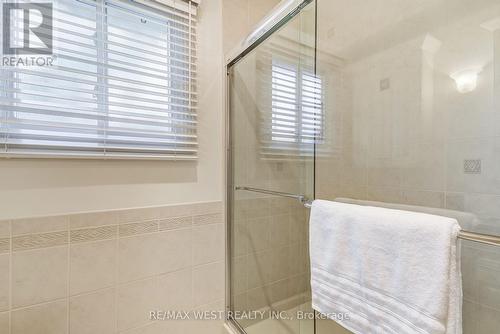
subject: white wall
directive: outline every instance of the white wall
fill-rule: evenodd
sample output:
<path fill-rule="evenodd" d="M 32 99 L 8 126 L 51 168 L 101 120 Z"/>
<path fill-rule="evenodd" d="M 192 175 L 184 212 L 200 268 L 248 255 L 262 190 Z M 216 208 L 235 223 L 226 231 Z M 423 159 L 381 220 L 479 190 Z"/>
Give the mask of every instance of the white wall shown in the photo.
<path fill-rule="evenodd" d="M 199 91 L 199 159 L 197 163 L 188 162 L 142 161 L 110 161 L 96 160 L 22 159 L 0 160 L 0 219 L 68 213 L 75 212 L 149 206 L 190 202 L 221 200 L 223 195 L 223 121 L 224 109 L 223 98 L 222 9 L 220 0 L 202 1 L 199 13 L 199 59 L 198 69 Z"/>
<path fill-rule="evenodd" d="M 281 1 L 279 0 L 222 0 L 223 4 L 223 22 L 224 28 L 223 49 L 225 54 L 229 55 L 238 48 L 242 41 L 251 33 L 253 29 L 259 22 L 262 19 Z"/>

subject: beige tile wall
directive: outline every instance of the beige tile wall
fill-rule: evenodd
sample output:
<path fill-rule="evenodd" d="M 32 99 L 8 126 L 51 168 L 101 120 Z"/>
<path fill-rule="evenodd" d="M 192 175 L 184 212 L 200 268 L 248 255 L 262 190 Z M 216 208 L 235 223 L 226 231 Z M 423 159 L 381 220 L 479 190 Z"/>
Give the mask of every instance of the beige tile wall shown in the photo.
<path fill-rule="evenodd" d="M 341 1 L 319 0 L 321 14 L 319 25 L 320 35 L 325 36 L 333 24 L 338 32 L 328 40 L 320 40 L 320 50 L 325 51 L 336 45 L 338 53 L 351 51 L 335 74 L 343 84 L 337 85 L 328 77 L 327 95 L 340 96 L 341 104 L 326 104 L 327 113 L 338 115 L 340 122 L 334 125 L 342 132 L 339 155 L 319 158 L 316 173 L 317 198 L 331 199 L 345 197 L 452 209 L 469 212 L 477 216 L 477 224 L 463 228 L 485 233 L 500 234 L 500 203 L 499 106 L 496 94 L 500 86 L 496 69 L 500 67 L 500 59 L 498 34 L 493 34 L 480 26 L 489 18 L 498 17 L 500 10 L 498 3 L 470 5 L 475 10 L 485 9 L 483 13 L 465 12 L 453 20 L 441 20 L 432 30 L 424 21 L 414 26 L 415 32 L 406 39 L 391 39 L 391 31 L 397 31 L 406 21 L 394 24 L 394 30 L 376 30 L 376 24 L 365 27 L 359 24 L 357 33 L 366 36 L 366 40 L 354 34 L 348 22 L 337 25 L 335 11 L 326 11 L 332 3 L 348 12 L 357 10 Z M 464 334 L 479 334 L 496 332 L 500 325 L 500 250 L 491 246 L 478 245 L 464 241 L 462 267 L 464 286 Z M 472 93 L 460 94 L 449 74 L 473 64 L 479 65 L 476 59 L 488 59 L 482 65 L 477 87 Z M 472 174 L 463 172 L 465 159 L 482 159 L 482 173 Z M 350 41 L 354 44 L 361 42 L 368 46 L 363 53 L 358 49 L 341 48 L 342 35 L 359 37 Z M 440 10 L 422 11 L 422 17 L 446 17 L 453 8 L 447 2 Z M 438 38 L 439 45 L 432 53 L 425 47 L 430 38 Z M 383 91 L 379 85 L 382 79 L 390 79 L 390 87 Z M 380 40 L 372 40 L 369 36 L 379 36 Z M 387 43 L 379 43 L 385 37 Z M 321 62 L 319 68 L 327 68 Z"/>
<path fill-rule="evenodd" d="M 308 227 L 308 210 L 295 200 L 277 197 L 249 197 L 236 199 L 234 206 L 234 228 L 232 232 L 232 245 L 233 249 L 232 266 L 232 302 L 235 310 L 239 311 L 248 310 L 252 311 L 269 308 L 276 310 L 288 310 L 309 300 Z M 246 326 L 250 324 L 242 320 L 241 324 Z"/>
<path fill-rule="evenodd" d="M 0 334 L 44 334 L 193 333 L 203 328 L 205 333 L 220 333 L 221 321 L 210 323 L 195 321 L 150 321 L 148 312 L 158 310 L 222 310 L 224 306 L 224 227 L 221 202 L 203 203 L 68 215 L 64 216 L 21 219 L 0 222 Z"/>

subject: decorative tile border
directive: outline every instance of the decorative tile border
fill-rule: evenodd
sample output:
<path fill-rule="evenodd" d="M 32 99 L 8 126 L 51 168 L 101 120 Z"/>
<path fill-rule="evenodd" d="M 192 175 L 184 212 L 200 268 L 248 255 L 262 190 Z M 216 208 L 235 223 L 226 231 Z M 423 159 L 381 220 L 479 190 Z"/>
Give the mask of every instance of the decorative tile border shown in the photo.
<path fill-rule="evenodd" d="M 147 222 L 133 223 L 121 225 L 119 227 L 119 235 L 120 237 L 129 236 L 147 233 L 157 232 L 158 230 L 158 222 L 156 221 L 145 221 Z"/>
<path fill-rule="evenodd" d="M 17 251 L 33 249 L 51 247 L 67 244 L 68 242 L 68 231 L 62 231 L 60 232 L 53 232 L 38 234 L 31 235 L 17 236 L 12 238 L 12 251 Z"/>
<path fill-rule="evenodd" d="M 186 217 L 179 217 L 171 218 L 160 220 L 159 225 L 159 230 L 161 231 L 177 229 L 191 227 L 192 225 L 192 219 L 191 215 Z"/>
<path fill-rule="evenodd" d="M 0 241 L 0 254 L 5 253 L 11 252 L 10 251 L 10 238 L 1 238 Z"/>
<path fill-rule="evenodd" d="M 206 225 L 211 224 L 222 223 L 223 219 L 223 218 L 222 214 L 218 213 L 217 214 L 199 215 L 193 217 L 193 226 Z"/>
<path fill-rule="evenodd" d="M 70 238 L 71 243 L 88 242 L 101 240 L 112 239 L 117 237 L 118 226 L 114 225 L 109 226 L 105 226 L 101 227 L 75 230 L 71 231 Z"/>
<path fill-rule="evenodd" d="M 79 214 L 16 219 L 9 221 L 2 221 L 0 237 L 0 254 L 5 253 L 52 247 L 73 243 L 80 243 L 111 239 L 186 228 L 194 226 L 222 223 L 223 219 L 221 202 L 204 202 L 198 203 L 175 205 L 156 207 L 83 213 Z"/>

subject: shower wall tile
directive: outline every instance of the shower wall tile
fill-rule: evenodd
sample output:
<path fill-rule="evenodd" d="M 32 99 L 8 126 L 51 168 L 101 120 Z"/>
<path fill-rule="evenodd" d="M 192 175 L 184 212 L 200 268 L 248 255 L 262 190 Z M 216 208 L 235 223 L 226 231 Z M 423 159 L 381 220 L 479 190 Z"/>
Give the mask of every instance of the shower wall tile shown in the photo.
<path fill-rule="evenodd" d="M 199 265 L 223 260 L 224 258 L 225 245 L 224 240 L 225 233 L 224 232 L 224 224 L 212 224 L 210 225 L 193 227 L 193 265 Z"/>
<path fill-rule="evenodd" d="M 133 209 L 118 211 L 118 219 L 120 224 L 124 223 L 128 223 L 146 221 L 158 219 L 160 216 L 161 209 L 156 207 L 152 207 L 150 208 L 145 208 Z"/>
<path fill-rule="evenodd" d="M 500 184 L 500 145 L 500 138 L 495 138 L 467 139 L 448 142 L 448 148 L 447 183 L 449 191 L 458 192 L 493 194 L 499 194 Z M 464 159 L 481 159 L 481 173 L 473 174 L 464 173 Z"/>
<path fill-rule="evenodd" d="M 154 275 L 158 273 L 159 271 L 156 261 L 158 242 L 158 234 L 152 234 L 150 235 L 146 235 L 120 239 L 118 247 L 118 256 L 119 260 L 118 265 L 118 280 L 121 282 L 126 282 L 132 280 Z"/>
<path fill-rule="evenodd" d="M 232 257 L 238 257 L 247 254 L 248 250 L 248 245 L 249 241 L 247 224 L 246 220 L 235 220 L 232 227 L 231 234 L 231 241 Z"/>
<path fill-rule="evenodd" d="M 447 191 L 445 200 L 446 204 L 446 208 L 449 209 L 459 211 L 465 211 L 465 194 L 463 193 L 458 193 L 448 192 Z"/>
<path fill-rule="evenodd" d="M 11 334 L 24 334 L 28 333 L 33 334 L 68 334 L 68 304 L 66 300 L 61 300 L 11 311 Z"/>
<path fill-rule="evenodd" d="M 158 289 L 159 300 L 158 309 L 162 310 L 185 311 L 193 309 L 193 288 L 192 284 L 193 278 L 192 269 L 190 268 L 159 276 L 158 281 Z"/>
<path fill-rule="evenodd" d="M 235 296 L 247 291 L 248 287 L 248 256 L 242 256 L 232 260 L 231 265 L 231 273 L 232 277 L 231 284 L 231 289 L 233 296 Z"/>
<path fill-rule="evenodd" d="M 482 305 L 476 305 L 477 309 L 475 315 L 477 330 L 477 332 L 470 332 L 473 333 L 493 333 L 497 331 L 500 326 L 500 313 L 498 310 L 492 309 L 486 306 Z"/>
<path fill-rule="evenodd" d="M 412 158 L 412 162 L 408 165 L 401 169 L 401 187 L 409 189 L 415 189 L 433 191 L 445 191 L 446 183 L 446 165 L 445 146 L 444 141 L 435 141 L 433 142 L 418 142 L 410 149 L 409 154 Z"/>
<path fill-rule="evenodd" d="M 154 323 L 148 324 L 144 326 L 142 326 L 135 328 L 119 332 L 119 334 L 160 334 L 169 333 L 164 331 L 161 325 L 163 324 L 156 322 Z M 181 331 L 177 331 L 177 332 L 173 331 L 172 333 L 178 333 L 176 332 L 182 333 Z"/>
<path fill-rule="evenodd" d="M 196 308 L 210 303 L 214 301 L 223 299 L 225 290 L 224 289 L 225 285 L 224 272 L 224 264 L 223 261 L 195 267 L 193 269 L 193 301 Z"/>
<path fill-rule="evenodd" d="M 159 242 L 157 250 L 158 254 L 156 260 L 158 268 L 160 274 L 167 273 L 190 267 L 192 267 L 193 241 L 193 229 L 182 229 L 180 230 L 160 232 L 158 235 L 158 243 Z M 212 252 L 212 249 L 207 249 L 207 253 Z"/>
<path fill-rule="evenodd" d="M 10 241 L 11 235 L 11 222 L 7 220 L 8 221 L 0 221 L 0 254 L 10 252 L 11 244 L 11 239 Z"/>
<path fill-rule="evenodd" d="M 71 230 L 83 228 L 102 226 L 109 225 L 114 225 L 118 224 L 118 211 L 110 211 L 108 212 L 94 212 L 86 213 L 71 215 L 69 216 L 70 226 Z"/>
<path fill-rule="evenodd" d="M 194 216 L 205 215 L 215 215 L 213 214 L 219 215 L 218 218 L 223 220 L 223 216 L 221 216 L 222 211 L 223 213 L 224 207 L 223 202 L 219 201 L 214 201 L 216 202 L 206 202 L 196 203 L 196 205 L 188 205 L 188 206 L 191 210 L 190 209 L 190 214 Z M 175 208 L 175 206 L 171 206 L 171 208 Z"/>
<path fill-rule="evenodd" d="M 94 291 L 108 287 L 114 286 L 116 280 L 117 256 L 117 240 L 108 240 L 95 242 L 75 244 L 70 246 L 70 295 L 74 295 L 86 292 Z"/>
<path fill-rule="evenodd" d="M 444 207 L 445 199 L 444 192 L 426 191 L 422 190 L 406 189 L 402 189 L 402 195 L 403 199 L 402 203 L 405 204 L 430 207 L 442 208 Z"/>
<path fill-rule="evenodd" d="M 0 256 L 0 312 L 5 311 L 9 309 L 9 298 L 10 276 L 10 254 L 4 254 Z"/>
<path fill-rule="evenodd" d="M 273 246 L 285 246 L 290 244 L 290 235 L 291 231 L 290 224 L 290 214 L 282 214 L 280 215 L 274 216 L 271 218 L 270 237 L 270 241 Z"/>
<path fill-rule="evenodd" d="M 5 238 L 5 237 L 9 238 L 11 235 L 11 222 L 7 220 L 5 221 L 0 221 L 0 238 Z"/>
<path fill-rule="evenodd" d="M 293 200 L 274 197 L 255 197 L 251 194 L 237 193 L 241 197 L 235 202 L 234 209 L 236 217 L 232 237 L 233 257 L 231 261 L 233 279 L 232 288 L 237 295 L 233 301 L 239 309 L 252 310 L 263 307 L 277 309 L 291 308 L 304 302 L 308 299 L 307 294 L 308 281 L 302 277 L 308 272 L 307 254 L 308 236 L 308 210 L 304 209 L 303 205 Z M 245 200 L 243 196 L 249 196 Z"/>
<path fill-rule="evenodd" d="M 247 223 L 248 239 L 248 246 L 252 252 L 259 252 L 271 248 L 271 217 L 260 217 L 262 218 L 248 219 Z"/>
<path fill-rule="evenodd" d="M 136 331 L 140 333 L 162 333 L 172 324 L 154 324 L 149 318 L 149 312 L 157 309 L 181 308 L 187 311 L 193 310 L 195 306 L 209 305 L 224 298 L 224 256 L 225 234 L 222 202 L 206 202 L 170 206 L 85 213 L 62 216 L 21 219 L 0 222 L 0 334 L 68 334 L 68 327 L 71 333 L 115 334 Z M 176 331 L 189 333 L 192 322 L 176 322 Z M 8 328 L 9 321 L 12 325 L 12 332 Z"/>
<path fill-rule="evenodd" d="M 70 317 L 69 322 L 70 334 L 97 334 L 114 333 L 116 330 L 115 307 L 115 293 L 113 288 L 96 292 L 77 296 L 70 298 L 69 305 L 69 311 Z"/>
<path fill-rule="evenodd" d="M 226 333 L 225 329 L 223 329 L 223 323 L 224 321 L 220 319 L 205 321 L 195 320 L 190 322 L 189 329 L 188 333 L 213 333 L 215 334 Z M 195 311 L 201 312 L 215 310 L 213 311 L 221 312 L 225 310 L 225 304 L 223 298 L 220 299 L 205 305 L 195 308 Z M 167 333 L 179 333 L 179 331 L 167 331 Z"/>
<path fill-rule="evenodd" d="M 10 316 L 9 312 L 0 312 L 0 332 L 3 333 L 9 333 L 10 323 Z"/>
<path fill-rule="evenodd" d="M 16 308 L 68 297 L 68 246 L 60 246 L 56 247 L 12 253 L 12 307 Z"/>
<path fill-rule="evenodd" d="M 248 275 L 247 279 L 248 289 L 252 289 L 257 287 L 261 287 L 269 284 L 273 281 L 271 280 L 272 262 L 272 256 L 273 254 L 269 251 L 266 251 L 258 253 L 253 253 L 249 254 L 247 262 L 248 270 Z"/>
<path fill-rule="evenodd" d="M 403 193 L 400 187 L 396 187 L 374 186 L 368 186 L 366 189 L 366 194 L 365 198 L 368 200 L 375 201 L 387 202 L 396 203 L 403 203 Z"/>
<path fill-rule="evenodd" d="M 117 304 L 118 310 L 117 314 L 118 318 L 118 331 L 120 331 L 149 323 L 149 311 L 157 309 L 158 303 L 157 297 L 158 295 L 157 290 L 156 277 L 152 278 L 118 286 L 117 291 Z"/>
<path fill-rule="evenodd" d="M 12 221 L 12 235 L 15 236 L 30 234 L 38 234 L 50 232 L 61 231 L 68 231 L 69 217 L 67 216 L 54 216 L 52 217 L 44 217 L 36 218 L 18 219 Z"/>

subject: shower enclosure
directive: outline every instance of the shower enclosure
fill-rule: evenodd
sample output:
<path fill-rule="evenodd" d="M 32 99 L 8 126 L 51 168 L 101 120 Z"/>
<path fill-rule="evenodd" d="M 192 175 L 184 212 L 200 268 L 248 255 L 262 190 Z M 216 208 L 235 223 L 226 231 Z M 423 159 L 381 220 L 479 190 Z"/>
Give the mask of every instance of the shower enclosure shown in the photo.
<path fill-rule="evenodd" d="M 461 240 L 463 284 L 463 326 L 465 334 L 487 334 L 497 332 L 500 327 L 500 247 L 494 245 L 499 240 L 490 237 L 491 245 L 477 242 L 479 233 L 500 236 L 500 3 L 496 0 L 390 0 L 364 1 L 317 0 L 313 1 L 285 0 L 247 40 L 238 55 L 228 63 L 228 311 L 264 311 L 265 316 L 247 320 L 236 313 L 231 322 L 241 332 L 265 334 L 286 333 L 309 334 L 335 334 L 350 333 L 331 320 L 314 320 L 310 304 L 308 252 L 308 201 L 314 198 L 332 200 L 340 198 L 377 202 L 372 205 L 406 205 L 406 209 L 420 211 L 449 210 L 450 215 L 462 217 L 459 222 L 471 240 Z"/>

